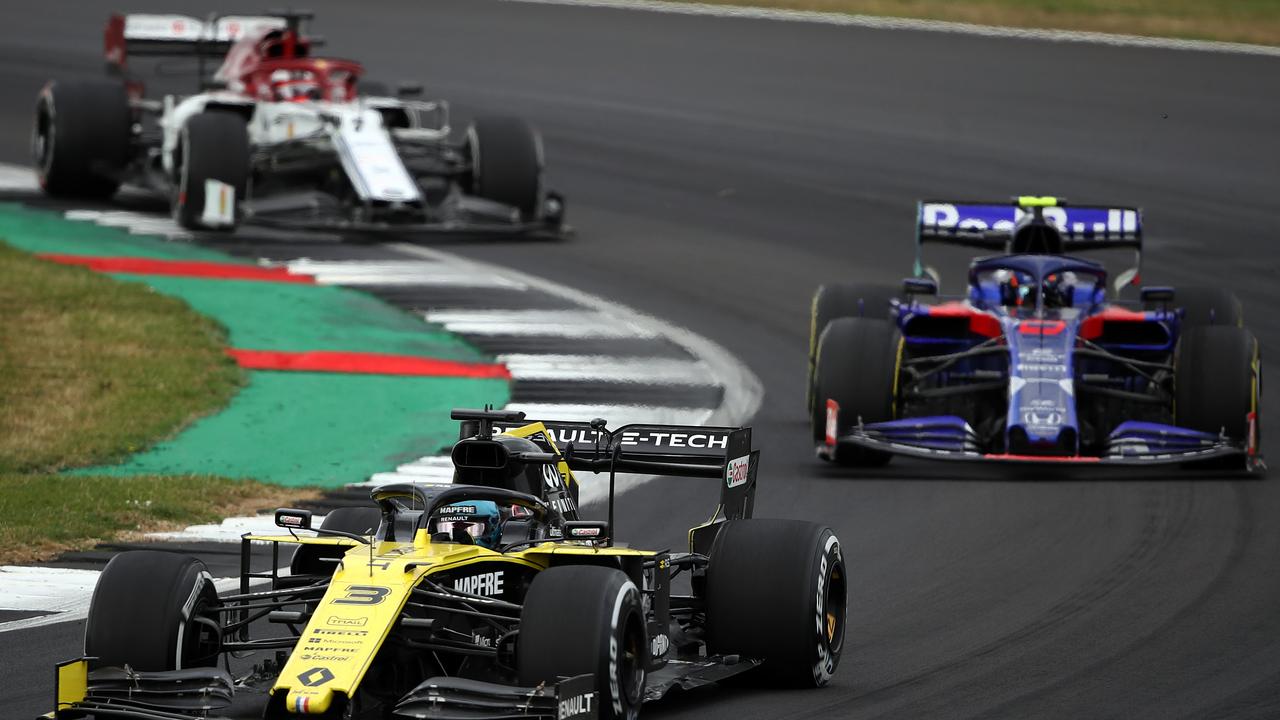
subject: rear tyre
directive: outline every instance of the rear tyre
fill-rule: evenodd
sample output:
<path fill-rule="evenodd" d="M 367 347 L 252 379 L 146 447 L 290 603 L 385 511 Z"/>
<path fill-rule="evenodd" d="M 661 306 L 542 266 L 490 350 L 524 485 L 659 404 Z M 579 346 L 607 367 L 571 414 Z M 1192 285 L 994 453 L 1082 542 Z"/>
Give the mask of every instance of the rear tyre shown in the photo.
<path fill-rule="evenodd" d="M 1261 435 L 1258 414 L 1261 386 L 1260 348 L 1257 339 L 1244 327 L 1211 325 L 1188 328 L 1182 332 L 1175 360 L 1175 421 L 1178 426 L 1210 433 L 1224 432 L 1229 439 L 1248 443 L 1250 432 Z"/>
<path fill-rule="evenodd" d="M 815 377 L 815 395 L 811 426 L 814 442 L 823 443 L 826 433 L 826 400 L 835 400 L 839 405 L 842 425 L 847 426 L 860 419 L 865 423 L 894 420 L 897 382 L 902 350 L 902 337 L 896 325 L 888 320 L 867 318 L 845 317 L 829 323 L 819 339 Z M 876 466 L 887 464 L 892 458 L 891 454 L 870 450 L 846 447 L 836 450 L 835 461 L 841 465 Z"/>
<path fill-rule="evenodd" d="M 812 298 L 809 339 L 807 398 L 807 407 L 811 413 L 814 407 L 814 388 L 818 341 L 823 331 L 830 322 L 840 317 L 863 317 L 875 319 L 889 319 L 890 301 L 899 295 L 894 287 L 860 283 L 835 283 L 820 286 Z"/>
<path fill-rule="evenodd" d="M 530 222 L 540 218 L 544 194 L 542 177 L 544 165 L 542 138 L 529 124 L 519 118 L 499 117 L 481 117 L 476 119 L 467 131 L 466 147 L 472 164 L 471 194 L 516 208 L 522 221 Z"/>
<path fill-rule="evenodd" d="M 1182 328 L 1212 325 L 1243 327 L 1243 305 L 1235 294 L 1223 288 L 1198 286 L 1180 286 L 1175 289 L 1175 296 L 1171 306 L 1184 309 Z M 1159 309 L 1165 303 L 1146 303 L 1146 309 Z"/>
<path fill-rule="evenodd" d="M 164 671 L 216 665 L 222 633 L 217 629 L 217 599 L 213 581 L 202 562 L 190 556 L 156 551 L 131 551 L 113 557 L 100 575 L 91 600 L 85 631 L 85 652 L 93 668 L 129 666 L 138 671 Z"/>
<path fill-rule="evenodd" d="M 115 82 L 72 82 L 50 81 L 41 91 L 37 99 L 32 140 L 33 159 L 39 181 L 45 192 L 52 196 L 91 199 L 107 199 L 118 190 L 123 172 L 129 160 L 132 118 L 127 95 L 122 84 Z"/>
<path fill-rule="evenodd" d="M 764 668 L 783 683 L 812 687 L 828 685 L 841 659 L 847 619 L 847 575 L 838 540 L 829 527 L 803 521 L 753 519 L 726 522 L 713 542 L 705 585 L 708 653 L 740 655 L 765 661 Z"/>
<path fill-rule="evenodd" d="M 350 547 L 346 546 L 300 545 L 295 552 L 290 564 L 291 575 L 316 575 L 331 576 L 336 568 L 338 562 Z M 342 507 L 331 511 L 320 524 L 321 529 L 334 530 L 362 535 L 373 535 L 377 530 L 381 521 L 381 511 L 376 507 Z"/>
<path fill-rule="evenodd" d="M 589 566 L 566 566 L 547 569 L 535 577 L 524 600 L 517 649 L 517 663 L 521 684 L 528 687 L 555 683 L 558 678 L 593 673 L 598 679 L 599 717 L 608 720 L 635 719 L 644 699 L 645 671 L 648 661 L 648 641 L 639 591 L 623 572 L 612 568 Z"/>
<path fill-rule="evenodd" d="M 209 110 L 190 117 L 182 131 L 175 161 L 176 193 L 173 204 L 173 214 L 178 224 L 186 229 L 233 231 L 238 222 L 240 205 L 246 198 L 249 175 L 249 144 L 245 119 L 234 112 Z M 232 201 L 230 224 L 208 224 L 204 218 L 207 205 Z M 207 196 L 207 181 L 218 181 L 231 187 L 234 197 Z"/>

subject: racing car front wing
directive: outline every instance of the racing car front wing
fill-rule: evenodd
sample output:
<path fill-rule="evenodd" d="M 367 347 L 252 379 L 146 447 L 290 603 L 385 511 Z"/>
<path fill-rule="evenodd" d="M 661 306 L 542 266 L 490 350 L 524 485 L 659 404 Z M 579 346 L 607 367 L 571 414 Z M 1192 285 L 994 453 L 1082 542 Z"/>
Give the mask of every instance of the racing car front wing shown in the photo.
<path fill-rule="evenodd" d="M 1133 466 L 1168 465 L 1219 459 L 1240 459 L 1248 472 L 1265 470 L 1265 464 L 1257 447 L 1247 443 L 1239 443 L 1224 436 L 1155 423 L 1127 421 L 1117 426 L 1108 437 L 1105 449 L 1100 455 L 1022 454 L 984 452 L 980 447 L 978 435 L 964 419 L 954 416 L 934 416 L 865 424 L 860 422 L 849 430 L 841 431 L 829 408 L 828 431 L 824 442 L 817 447 L 818 456 L 834 461 L 841 447 L 856 447 L 868 450 L 927 459 L 1034 464 L 1079 464 Z M 838 417 L 838 406 L 833 412 Z"/>

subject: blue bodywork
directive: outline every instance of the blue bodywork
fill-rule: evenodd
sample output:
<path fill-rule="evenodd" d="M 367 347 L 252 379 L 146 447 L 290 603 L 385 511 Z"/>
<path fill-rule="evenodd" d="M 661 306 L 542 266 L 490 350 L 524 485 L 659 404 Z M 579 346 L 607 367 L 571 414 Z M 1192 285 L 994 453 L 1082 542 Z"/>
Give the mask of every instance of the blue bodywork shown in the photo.
<path fill-rule="evenodd" d="M 858 418 L 842 418 L 834 401 L 827 401 L 828 440 L 818 451 L 832 458 L 839 445 L 850 444 L 869 450 L 931 458 L 993 461 L 1153 464 L 1255 454 L 1255 450 L 1221 436 L 1174 426 L 1171 400 L 1173 356 L 1180 328 L 1180 314 L 1172 309 L 1136 310 L 1106 303 L 1107 271 L 1099 264 L 1072 256 L 1052 254 L 1008 254 L 977 259 L 970 265 L 968 297 L 948 302 L 895 301 L 892 313 L 903 339 L 895 420 L 862 424 Z M 1129 229 L 1120 218 L 1116 230 Z"/>

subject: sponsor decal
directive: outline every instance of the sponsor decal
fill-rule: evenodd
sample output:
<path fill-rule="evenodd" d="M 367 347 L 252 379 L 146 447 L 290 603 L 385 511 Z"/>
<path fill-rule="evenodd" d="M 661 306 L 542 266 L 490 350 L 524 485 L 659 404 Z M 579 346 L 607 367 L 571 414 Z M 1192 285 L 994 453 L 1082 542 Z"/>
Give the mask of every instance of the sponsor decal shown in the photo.
<path fill-rule="evenodd" d="M 645 445 L 667 448 L 717 449 L 727 449 L 728 433 L 689 432 L 679 431 L 656 431 L 634 431 L 622 433 L 619 437 L 622 445 L 627 446 Z M 569 444 L 582 445 L 595 445 L 599 439 L 599 434 L 595 430 L 574 428 L 554 428 L 548 430 L 548 435 L 559 447 Z"/>
<path fill-rule="evenodd" d="M 389 588 L 377 586 L 352 585 L 347 588 L 345 597 L 333 600 L 333 604 L 364 605 L 373 605 L 380 604 L 391 592 Z"/>
<path fill-rule="evenodd" d="M 743 456 L 729 460 L 726 466 L 725 477 L 727 487 L 732 488 L 740 486 L 747 482 L 749 475 L 750 456 Z"/>
<path fill-rule="evenodd" d="M 545 484 L 548 490 L 559 490 L 562 486 L 563 479 L 558 469 L 554 466 L 550 464 L 544 464 L 542 467 L 542 476 Z"/>
<path fill-rule="evenodd" d="M 839 404 L 833 399 L 826 400 L 826 411 L 825 442 L 828 447 L 833 447 L 837 444 L 838 434 L 838 428 Z"/>
<path fill-rule="evenodd" d="M 1065 364 L 1041 363 L 1020 363 L 1015 366 L 1018 373 L 1065 374 L 1067 369 Z"/>
<path fill-rule="evenodd" d="M 367 618 L 363 617 L 354 617 L 330 616 L 326 621 L 326 625 L 339 626 L 348 626 L 361 627 L 367 625 Z"/>
<path fill-rule="evenodd" d="M 315 687 L 329 682 L 334 679 L 334 675 L 328 668 L 320 667 L 315 667 L 301 673 L 297 678 L 300 683 L 307 687 Z"/>
<path fill-rule="evenodd" d="M 1036 410 L 1028 410 L 1023 413 L 1023 420 L 1024 424 L 1034 427 L 1059 427 L 1063 422 L 1063 416 L 1059 412 L 1053 411 L 1044 412 Z"/>
<path fill-rule="evenodd" d="M 668 652 L 670 645 L 669 637 L 664 633 L 660 633 L 651 639 L 651 657 L 658 658 L 664 656 Z"/>
<path fill-rule="evenodd" d="M 491 597 L 502 594 L 503 590 L 504 571 L 497 571 L 461 578 L 454 581 L 454 590 L 470 594 Z"/>
<path fill-rule="evenodd" d="M 828 571 L 832 564 L 840 561 L 840 546 L 837 538 L 833 534 L 828 536 L 821 555 L 815 591 L 815 605 L 816 611 L 815 624 L 817 647 L 817 659 L 812 668 L 814 679 L 820 684 L 826 684 L 835 672 L 837 657 L 831 652 L 833 641 L 828 639 L 825 596 Z"/>
<path fill-rule="evenodd" d="M 369 631 L 361 630 L 334 630 L 322 628 L 316 628 L 310 632 L 319 635 L 348 636 L 366 636 Z"/>
<path fill-rule="evenodd" d="M 595 698 L 595 693 L 591 692 L 571 697 L 558 702 L 557 720 L 569 720 L 581 716 L 589 716 L 593 711 L 593 705 Z"/>
<path fill-rule="evenodd" d="M 482 647 L 493 647 L 494 643 L 494 639 L 489 636 L 476 633 L 472 634 L 473 643 Z"/>
<path fill-rule="evenodd" d="M 582 537 L 591 538 L 600 536 L 602 531 L 601 527 L 576 527 L 571 529 L 570 533 L 571 537 L 577 538 Z"/>
<path fill-rule="evenodd" d="M 1015 225 L 1028 211 L 1014 205 L 968 205 L 948 203 L 925 203 L 921 209 L 921 225 L 941 230 L 978 231 L 988 230 L 1011 231 Z M 1071 237 L 1089 237 L 1134 234 L 1138 227 L 1138 215 L 1135 209 L 1095 207 L 1050 207 L 1041 207 L 1044 219 Z"/>
<path fill-rule="evenodd" d="M 350 656 L 329 654 L 324 654 L 304 653 L 299 658 L 303 660 L 326 662 L 345 661 L 349 659 Z"/>

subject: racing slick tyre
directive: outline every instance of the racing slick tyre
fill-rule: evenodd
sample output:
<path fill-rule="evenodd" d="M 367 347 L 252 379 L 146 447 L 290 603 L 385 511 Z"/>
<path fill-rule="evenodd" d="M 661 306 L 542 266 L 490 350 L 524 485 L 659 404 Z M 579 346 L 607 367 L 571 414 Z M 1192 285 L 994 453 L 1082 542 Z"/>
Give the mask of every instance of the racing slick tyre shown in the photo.
<path fill-rule="evenodd" d="M 606 720 L 632 719 L 637 717 L 644 697 L 648 656 L 648 641 L 640 591 L 620 569 L 594 566 L 564 566 L 547 569 L 535 577 L 524 599 L 516 652 L 521 685 L 531 687 L 541 683 L 554 684 L 558 678 L 592 673 L 597 679 L 599 717 Z"/>
<path fill-rule="evenodd" d="M 764 661 L 763 668 L 784 684 L 818 688 L 829 683 L 841 659 L 847 620 L 847 576 L 839 542 L 830 527 L 804 521 L 765 519 L 728 521 L 718 533 L 711 550 L 705 585 L 707 654 L 735 654 Z"/>
<path fill-rule="evenodd" d="M 122 172 L 128 163 L 131 138 L 132 116 L 125 88 L 120 82 L 72 82 L 50 81 L 38 95 L 32 139 L 33 158 L 39 182 L 45 192 L 52 196 L 97 199 L 110 198 L 119 188 Z"/>
<path fill-rule="evenodd" d="M 1243 309 L 1241 301 L 1235 294 L 1223 288 L 1199 286 L 1180 286 L 1175 289 L 1175 295 L 1171 306 L 1184 309 L 1182 328 L 1210 325 L 1217 325 L 1243 327 Z M 1164 303 L 1147 303 L 1147 309 L 1157 309 Z"/>
<path fill-rule="evenodd" d="M 828 325 L 819 338 L 814 387 L 815 398 L 811 415 L 811 427 L 815 443 L 823 442 L 826 435 L 826 401 L 833 400 L 839 405 L 842 424 L 848 425 L 860 418 L 863 423 L 881 422 L 894 419 L 897 378 L 901 364 L 902 337 L 896 325 L 888 320 L 857 317 L 837 318 Z M 888 453 L 843 446 L 836 451 L 834 460 L 841 465 L 877 466 L 886 464 L 893 457 Z"/>
<path fill-rule="evenodd" d="M 291 575 L 332 575 L 337 566 L 337 562 L 351 547 L 345 546 L 300 545 L 296 550 L 290 564 Z M 376 507 L 342 507 L 333 510 L 326 515 L 320 525 L 321 529 L 334 530 L 362 535 L 370 535 L 376 533 L 381 521 L 381 510 Z"/>
<path fill-rule="evenodd" d="M 178 225 L 190 230 L 234 230 L 238 220 L 239 206 L 245 199 L 248 187 L 250 150 L 245 119 L 232 111 L 206 110 L 189 118 L 184 126 L 174 161 L 176 177 L 176 193 L 173 204 L 173 213 Z M 230 196 L 220 193 L 210 198 L 207 193 L 209 181 L 217 181 L 231 187 Z"/>
<path fill-rule="evenodd" d="M 471 193 L 477 196 L 516 208 L 523 222 L 535 221 L 541 215 L 544 193 L 542 177 L 544 165 L 542 140 L 538 132 L 522 119 L 505 117 L 478 117 L 467 130 L 466 148 L 471 162 Z"/>
<path fill-rule="evenodd" d="M 889 318 L 890 300 L 898 296 L 898 290 L 889 286 L 858 283 L 833 283 L 819 286 L 812 299 L 809 338 L 807 394 L 807 407 L 812 413 L 814 401 L 815 364 L 817 357 L 817 345 L 822 332 L 831 321 L 843 317 Z"/>
<path fill-rule="evenodd" d="M 160 551 L 130 551 L 114 556 L 101 573 L 91 599 L 85 630 L 85 654 L 92 659 L 91 668 L 128 666 L 139 671 L 165 671 L 216 665 L 221 641 L 218 619 L 216 590 L 203 562 L 190 556 Z"/>
<path fill-rule="evenodd" d="M 1175 357 L 1175 422 L 1178 426 L 1210 433 L 1224 433 L 1229 438 L 1251 448 L 1259 447 L 1261 429 L 1258 413 L 1261 388 L 1261 368 L 1259 343 L 1252 333 L 1241 327 L 1217 325 L 1186 328 L 1181 336 Z"/>

